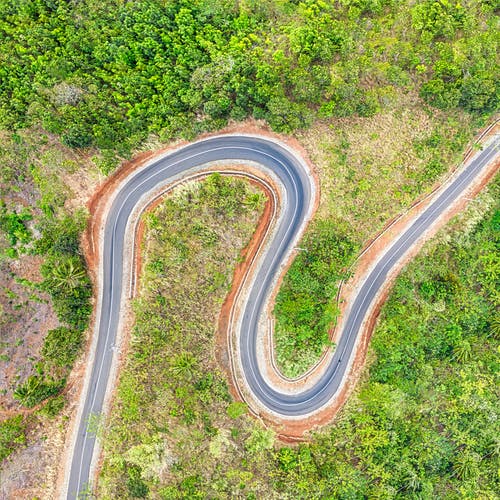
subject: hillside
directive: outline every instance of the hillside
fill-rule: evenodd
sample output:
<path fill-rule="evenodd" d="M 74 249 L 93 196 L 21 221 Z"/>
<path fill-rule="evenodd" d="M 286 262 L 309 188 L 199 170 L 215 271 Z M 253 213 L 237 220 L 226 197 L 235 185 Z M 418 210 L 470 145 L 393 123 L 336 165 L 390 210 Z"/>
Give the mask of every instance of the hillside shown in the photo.
<path fill-rule="evenodd" d="M 364 243 L 387 222 L 447 175 L 475 134 L 498 110 L 498 11 L 495 2 L 357 0 L 321 1 L 124 1 L 0 0 L 0 405 L 0 496 L 23 498 L 52 496 L 67 423 L 74 413 L 93 302 L 92 288 L 79 240 L 87 219 L 86 204 L 97 186 L 124 161 L 179 139 L 191 139 L 235 122 L 266 127 L 297 138 L 316 166 L 321 186 L 321 203 L 304 241 L 310 253 L 300 253 L 285 279 L 275 305 L 278 362 L 285 375 L 302 374 L 317 358 L 328 341 L 327 332 L 337 313 L 332 301 L 338 283 Z M 359 394 L 365 408 L 378 401 L 375 384 L 397 384 L 379 373 L 395 373 L 409 384 L 425 387 L 418 374 L 430 364 L 439 377 L 447 370 L 428 361 L 428 354 L 456 365 L 465 363 L 473 380 L 489 380 L 490 344 L 476 354 L 475 341 L 494 323 L 492 298 L 472 302 L 471 308 L 479 326 L 470 332 L 457 320 L 462 332 L 448 347 L 414 357 L 415 373 L 401 373 L 391 363 L 390 340 L 383 333 L 388 321 L 403 323 L 389 327 L 403 332 L 431 313 L 420 305 L 423 300 L 457 314 L 468 290 L 491 287 L 491 274 L 471 264 L 464 249 L 453 275 L 461 294 L 449 292 L 442 274 L 425 272 L 444 256 L 435 251 L 413 266 L 399 283 L 414 280 L 421 295 L 406 297 L 408 310 L 399 319 L 390 317 L 391 300 L 373 344 L 378 358 Z M 421 463 L 425 449 L 413 460 L 420 491 L 470 491 L 479 483 L 486 493 L 495 489 L 485 478 L 494 453 L 471 444 L 470 432 L 486 442 L 492 427 L 465 417 L 460 428 L 449 425 L 446 458 L 436 470 L 453 476 L 449 483 L 434 481 Z M 293 475 L 313 459 L 300 458 L 323 446 L 338 446 L 337 437 L 329 441 L 322 435 L 300 451 L 278 451 L 279 444 L 260 453 L 258 460 L 269 460 L 268 479 L 258 478 L 265 491 L 295 497 L 301 487 Z M 356 455 L 341 473 L 397 491 L 403 481 L 366 474 L 367 461 Z M 496 229 L 488 217 L 465 236 L 452 236 L 480 256 Z M 323 482 L 328 465 L 320 472 L 301 474 L 308 485 Z M 450 367 L 445 384 L 459 384 L 464 371 Z M 467 472 L 455 472 L 454 457 L 463 448 Z M 426 339 L 440 319 L 419 325 L 419 335 Z M 327 432 L 340 437 L 351 412 Z M 478 207 L 477 219 L 488 213 L 491 201 Z M 449 405 L 436 396 L 433 412 Z M 487 407 L 492 395 L 485 389 L 483 402 Z M 294 467 L 281 464 L 289 453 Z M 401 396 L 408 387 L 390 388 Z M 421 421 L 414 423 L 418 433 L 425 430 Z M 399 417 L 391 414 L 383 418 L 394 423 Z M 388 464 L 384 474 L 397 477 Z M 472 352 L 478 363 L 470 368 Z M 499 197 L 495 186 L 489 196 Z M 398 429 L 389 436 L 403 436 Z"/>

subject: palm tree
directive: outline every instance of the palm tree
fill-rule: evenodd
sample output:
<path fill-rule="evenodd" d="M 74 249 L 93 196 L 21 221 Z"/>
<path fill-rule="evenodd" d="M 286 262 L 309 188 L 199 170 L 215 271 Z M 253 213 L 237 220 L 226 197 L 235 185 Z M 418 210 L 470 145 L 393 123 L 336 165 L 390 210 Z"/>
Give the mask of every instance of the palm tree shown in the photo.
<path fill-rule="evenodd" d="M 40 378 L 32 376 L 25 381 L 25 383 L 17 387 L 14 392 L 14 398 L 16 399 L 26 406 L 30 406 L 29 403 L 33 394 L 38 388 L 40 384 Z"/>
<path fill-rule="evenodd" d="M 457 360 L 458 362 L 463 363 L 471 359 L 472 355 L 472 349 L 471 344 L 466 340 L 462 340 L 453 350 L 453 358 Z"/>
<path fill-rule="evenodd" d="M 64 289 L 73 289 L 81 285 L 81 281 L 85 276 L 85 271 L 79 259 L 72 257 L 57 262 L 52 269 L 50 279 L 52 285 L 57 288 Z"/>
<path fill-rule="evenodd" d="M 490 332 L 491 336 L 495 339 L 500 339 L 500 311 L 497 311 L 495 315 L 493 317 L 491 321 L 490 328 Z"/>
<path fill-rule="evenodd" d="M 476 474 L 477 466 L 481 459 L 477 453 L 473 453 L 465 451 L 460 454 L 454 464 L 453 469 L 456 476 L 460 479 L 465 480 L 470 478 Z"/>
<path fill-rule="evenodd" d="M 184 352 L 176 356 L 171 366 L 171 370 L 175 375 L 182 376 L 190 380 L 194 375 L 194 370 L 196 363 L 196 359 L 192 353 Z"/>

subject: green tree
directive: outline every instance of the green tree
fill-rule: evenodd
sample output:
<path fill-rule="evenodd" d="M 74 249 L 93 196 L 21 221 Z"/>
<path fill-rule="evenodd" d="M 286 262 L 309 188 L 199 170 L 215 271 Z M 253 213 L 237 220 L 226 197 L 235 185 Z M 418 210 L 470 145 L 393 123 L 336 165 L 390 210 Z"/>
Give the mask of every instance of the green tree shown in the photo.
<path fill-rule="evenodd" d="M 86 277 L 86 272 L 80 259 L 75 257 L 68 257 L 64 258 L 61 258 L 52 262 L 50 273 L 47 277 L 47 286 L 56 288 L 62 290 L 73 290 L 81 285 L 82 281 L 84 281 Z"/>

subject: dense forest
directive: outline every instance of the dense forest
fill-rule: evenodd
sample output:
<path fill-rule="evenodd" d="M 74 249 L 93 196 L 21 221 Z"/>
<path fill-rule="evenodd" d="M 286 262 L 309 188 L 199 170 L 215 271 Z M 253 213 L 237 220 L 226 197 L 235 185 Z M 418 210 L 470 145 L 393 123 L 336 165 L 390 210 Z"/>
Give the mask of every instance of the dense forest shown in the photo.
<path fill-rule="evenodd" d="M 7 457 L 45 441 L 47 429 L 64 429 L 71 410 L 67 410 L 67 380 L 83 346 L 91 312 L 92 289 L 79 239 L 87 220 L 83 205 L 91 190 L 128 157 L 179 138 L 190 138 L 251 117 L 300 138 L 318 169 L 323 196 L 320 209 L 303 242 L 309 252 L 299 253 L 284 282 L 276 303 L 278 363 L 285 374 L 295 376 L 311 365 L 328 342 L 327 331 L 338 311 L 331 300 L 360 248 L 382 225 L 426 191 L 455 164 L 468 141 L 499 110 L 498 3 L 493 0 L 306 0 L 0 0 L 0 370 L 13 376 L 0 382 L 0 429 L 0 474 Z M 231 403 L 221 375 L 200 374 L 196 358 L 179 359 L 176 432 L 211 447 L 213 460 L 241 461 L 225 472 L 215 467 L 211 477 L 195 463 L 173 465 L 170 483 L 162 491 L 165 498 L 226 495 L 353 498 L 379 496 L 494 497 L 498 451 L 493 389 L 498 317 L 498 210 L 440 247 L 433 247 L 400 278 L 373 343 L 372 364 L 358 396 L 330 429 L 313 437 L 311 443 L 293 449 L 276 444 L 272 435 L 245 416 L 245 408 Z M 109 465 L 104 488 L 117 481 L 123 495 L 140 496 L 162 489 L 132 460 Z M 213 201 L 236 204 L 231 192 L 245 187 L 212 180 Z M 242 217 L 260 208 L 260 195 L 253 193 L 245 207 L 232 208 Z M 212 288 L 221 292 L 229 278 L 213 264 Z M 19 333 L 42 308 L 53 319 L 33 325 Z M 217 239 L 202 228 L 185 230 L 213 245 Z M 218 411 L 219 430 L 209 416 Z M 37 269 L 21 276 L 23 266 Z M 195 388 L 184 387 L 196 377 Z M 490 192 L 498 199 L 498 184 Z"/>
<path fill-rule="evenodd" d="M 111 164 L 115 150 L 124 155 L 153 132 L 165 140 L 181 135 L 191 136 L 202 131 L 220 128 L 229 118 L 239 120 L 249 116 L 266 119 L 274 129 L 287 132 L 309 125 L 317 117 L 373 115 L 385 99 L 389 99 L 393 88 L 416 89 L 426 101 L 439 108 L 461 107 L 476 113 L 492 112 L 498 105 L 497 24 L 494 1 L 425 0 L 414 4 L 397 0 L 284 1 L 227 0 L 125 1 L 2 0 L 0 4 L 0 34 L 2 49 L 0 57 L 0 126 L 11 129 L 37 123 L 50 133 L 60 134 L 64 143 L 76 149 L 93 145 L 107 152 L 106 158 Z"/>

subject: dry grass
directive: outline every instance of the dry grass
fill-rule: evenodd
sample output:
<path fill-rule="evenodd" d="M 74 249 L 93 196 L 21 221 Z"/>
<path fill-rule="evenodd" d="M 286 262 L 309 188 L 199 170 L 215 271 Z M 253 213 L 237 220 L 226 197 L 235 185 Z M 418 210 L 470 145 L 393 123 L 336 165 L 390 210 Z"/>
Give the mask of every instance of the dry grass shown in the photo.
<path fill-rule="evenodd" d="M 423 105 L 409 96 L 399 96 L 397 106 L 393 105 L 374 117 L 341 119 L 319 123 L 300 137 L 318 169 L 321 183 L 321 202 L 317 217 L 334 220 L 341 227 L 350 228 L 349 233 L 360 243 L 369 239 L 390 219 L 412 204 L 419 195 L 426 192 L 459 161 L 465 144 L 472 136 L 470 118 L 462 112 L 444 114 L 435 110 L 425 111 Z M 439 158 L 443 165 L 443 173 L 439 176 L 424 176 L 425 169 L 431 158 Z M 434 135 L 439 134 L 442 138 L 434 148 L 424 145 L 417 151 L 418 145 Z"/>

